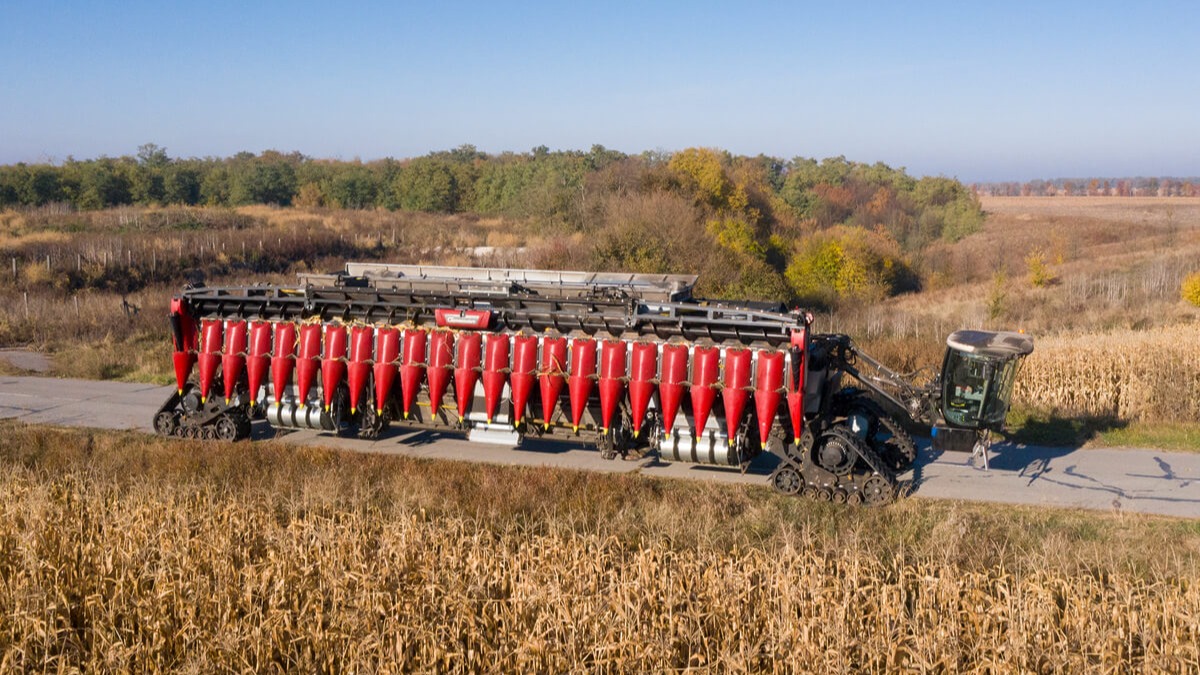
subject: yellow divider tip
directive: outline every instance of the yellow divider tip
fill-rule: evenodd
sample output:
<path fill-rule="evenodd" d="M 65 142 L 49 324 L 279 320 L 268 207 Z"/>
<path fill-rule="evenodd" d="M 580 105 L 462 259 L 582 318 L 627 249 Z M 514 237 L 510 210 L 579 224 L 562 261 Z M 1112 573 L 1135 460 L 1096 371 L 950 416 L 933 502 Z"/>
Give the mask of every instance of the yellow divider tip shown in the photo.
<path fill-rule="evenodd" d="M 636 430 L 633 432 L 633 436 L 635 439 L 639 437 L 639 432 L 640 431 Z"/>
<path fill-rule="evenodd" d="M 382 410 L 381 408 L 377 408 L 376 411 L 377 415 L 381 416 L 382 414 Z"/>

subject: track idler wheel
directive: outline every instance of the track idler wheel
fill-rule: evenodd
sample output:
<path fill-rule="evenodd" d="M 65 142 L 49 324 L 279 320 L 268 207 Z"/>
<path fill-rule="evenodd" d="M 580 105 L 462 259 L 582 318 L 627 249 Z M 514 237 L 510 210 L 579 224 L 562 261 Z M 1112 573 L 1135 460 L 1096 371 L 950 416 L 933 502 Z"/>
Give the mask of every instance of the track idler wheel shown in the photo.
<path fill-rule="evenodd" d="M 231 442 L 239 438 L 239 430 L 237 425 L 230 415 L 224 414 L 218 417 L 213 427 L 216 439 Z"/>
<path fill-rule="evenodd" d="M 804 486 L 804 479 L 802 474 L 794 467 L 786 464 L 776 469 L 771 478 L 771 484 L 778 492 L 788 495 L 795 495 L 799 493 Z"/>
<path fill-rule="evenodd" d="M 896 491 L 894 485 L 881 475 L 873 475 L 864 481 L 861 493 L 864 503 L 870 506 L 877 506 L 889 503 L 894 499 Z"/>
<path fill-rule="evenodd" d="M 156 432 L 161 435 L 168 436 L 175 435 L 179 427 L 179 418 L 178 414 L 170 411 L 162 411 L 155 416 L 153 424 Z"/>

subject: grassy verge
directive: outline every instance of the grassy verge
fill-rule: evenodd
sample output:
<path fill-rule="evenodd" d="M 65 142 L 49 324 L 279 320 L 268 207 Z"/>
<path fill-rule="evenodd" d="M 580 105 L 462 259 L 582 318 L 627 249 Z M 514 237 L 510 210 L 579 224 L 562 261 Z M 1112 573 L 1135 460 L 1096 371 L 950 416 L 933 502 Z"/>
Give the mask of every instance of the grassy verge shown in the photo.
<path fill-rule="evenodd" d="M 1150 423 L 1134 422 L 1125 427 L 1111 429 L 1100 433 L 1089 443 L 1089 447 L 1117 447 L 1152 448 L 1175 451 L 1200 452 L 1200 423 Z"/>
<path fill-rule="evenodd" d="M 199 444 L 124 433 L 52 430 L 5 422 L 0 424 L 0 583 L 0 664 L 4 670 L 320 670 L 659 671 L 702 667 L 721 671 L 768 670 L 795 663 L 822 672 L 902 670 L 1185 670 L 1200 659 L 1193 618 L 1200 614 L 1200 529 L 1195 522 L 1155 517 L 909 500 L 885 509 L 854 509 L 785 498 L 760 488 L 531 468 L 513 468 L 289 447 L 283 443 Z"/>
<path fill-rule="evenodd" d="M 119 338 L 108 336 L 98 341 L 89 342 L 58 341 L 51 344 L 51 374 L 58 377 L 98 380 L 110 380 L 156 384 L 169 384 L 174 382 L 169 336 L 165 327 L 162 331 L 144 330 Z"/>

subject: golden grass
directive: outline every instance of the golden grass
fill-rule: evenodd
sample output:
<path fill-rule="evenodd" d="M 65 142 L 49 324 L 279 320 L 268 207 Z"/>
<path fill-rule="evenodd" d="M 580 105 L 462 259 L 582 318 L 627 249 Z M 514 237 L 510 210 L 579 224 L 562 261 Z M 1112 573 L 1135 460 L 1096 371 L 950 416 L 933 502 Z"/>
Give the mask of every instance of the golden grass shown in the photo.
<path fill-rule="evenodd" d="M 989 672 L 1188 672 L 1200 667 L 1200 531 L 1191 523 L 1163 519 L 908 501 L 886 510 L 853 510 L 779 497 L 761 490 L 546 470 L 476 466 L 263 445 L 189 444 L 127 434 L 50 431 L 8 424 L 0 432 L 0 650 L 0 671 L 210 672 L 288 670 L 311 672 L 487 671 L 492 672 L 629 672 L 682 670 L 800 672 L 968 671 Z"/>

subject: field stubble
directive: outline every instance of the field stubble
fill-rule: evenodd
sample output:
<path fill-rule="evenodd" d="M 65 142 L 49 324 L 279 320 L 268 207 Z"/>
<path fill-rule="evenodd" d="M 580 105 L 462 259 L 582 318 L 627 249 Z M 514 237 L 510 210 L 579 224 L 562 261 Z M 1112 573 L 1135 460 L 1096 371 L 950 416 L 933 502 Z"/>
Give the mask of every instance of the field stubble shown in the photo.
<path fill-rule="evenodd" d="M 767 491 L 556 471 L 463 465 L 263 445 L 195 445 L 122 434 L 52 431 L 6 424 L 0 440 L 0 670 L 211 671 L 284 669 L 311 672 L 449 670 L 618 672 L 704 668 L 722 671 L 880 672 L 885 670 L 1078 672 L 1083 670 L 1185 672 L 1200 668 L 1200 533 L 1191 522 L 907 501 L 885 510 L 852 510 L 773 496 Z"/>

